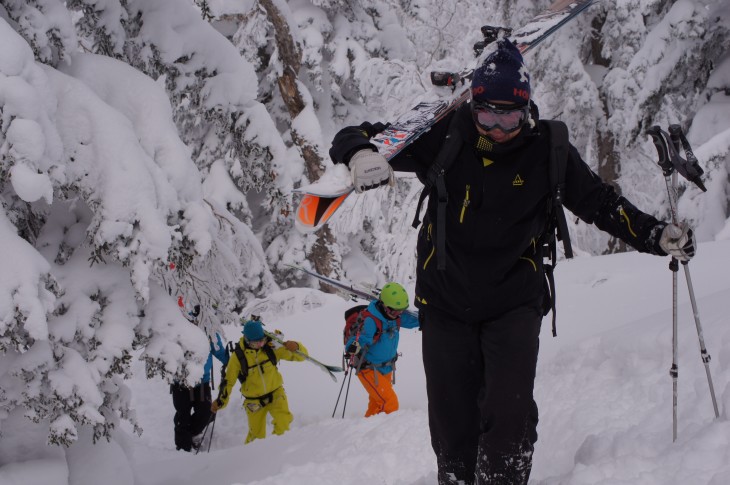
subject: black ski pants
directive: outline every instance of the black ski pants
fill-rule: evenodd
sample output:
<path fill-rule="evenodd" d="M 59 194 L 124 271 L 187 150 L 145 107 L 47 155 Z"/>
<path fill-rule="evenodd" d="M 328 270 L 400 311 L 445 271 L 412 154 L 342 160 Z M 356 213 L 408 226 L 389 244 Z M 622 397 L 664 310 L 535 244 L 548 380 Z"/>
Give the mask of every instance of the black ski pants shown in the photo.
<path fill-rule="evenodd" d="M 427 386 L 429 423 L 432 445 L 437 457 L 439 484 L 526 485 L 531 470 L 532 454 L 537 437 L 538 410 L 533 395 L 542 314 L 539 309 L 525 306 L 509 312 L 496 319 L 472 324 L 455 321 L 435 312 L 422 309 L 423 356 Z"/>
<path fill-rule="evenodd" d="M 201 433 L 210 422 L 215 419 L 215 414 L 211 412 L 211 389 L 209 383 L 202 383 L 192 388 L 178 384 L 172 384 L 170 390 L 176 412 L 174 416 L 174 437 L 177 450 L 192 451 L 192 437 Z"/>

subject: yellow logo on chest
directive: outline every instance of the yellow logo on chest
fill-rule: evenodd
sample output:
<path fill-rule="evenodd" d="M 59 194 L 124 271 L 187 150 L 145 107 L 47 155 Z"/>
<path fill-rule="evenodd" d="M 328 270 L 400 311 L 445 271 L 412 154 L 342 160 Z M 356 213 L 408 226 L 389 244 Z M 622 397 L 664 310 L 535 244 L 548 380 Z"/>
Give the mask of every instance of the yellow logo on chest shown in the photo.
<path fill-rule="evenodd" d="M 522 186 L 524 183 L 524 181 L 518 173 L 512 182 L 513 187 L 514 186 Z"/>

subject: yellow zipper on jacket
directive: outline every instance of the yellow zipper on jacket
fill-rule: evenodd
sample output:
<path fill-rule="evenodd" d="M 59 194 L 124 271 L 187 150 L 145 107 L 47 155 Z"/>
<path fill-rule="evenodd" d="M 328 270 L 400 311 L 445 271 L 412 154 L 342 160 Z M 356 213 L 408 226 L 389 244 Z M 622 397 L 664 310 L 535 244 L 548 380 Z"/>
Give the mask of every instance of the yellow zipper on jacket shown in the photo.
<path fill-rule="evenodd" d="M 424 263 L 423 268 L 425 270 L 430 261 L 434 255 L 436 247 L 432 244 L 432 249 L 430 253 L 426 259 Z M 432 224 L 429 224 L 427 231 L 427 240 L 431 241 L 431 236 Z"/>
<path fill-rule="evenodd" d="M 625 221 L 628 229 L 630 233 L 634 238 L 638 237 L 636 233 L 633 230 L 631 226 L 631 222 L 623 207 L 620 207 L 619 212 L 620 217 L 622 217 Z"/>
<path fill-rule="evenodd" d="M 463 223 L 465 212 L 466 209 L 470 202 L 470 185 L 466 185 L 466 187 L 465 198 L 464 198 L 461 212 L 460 217 L 460 223 Z"/>

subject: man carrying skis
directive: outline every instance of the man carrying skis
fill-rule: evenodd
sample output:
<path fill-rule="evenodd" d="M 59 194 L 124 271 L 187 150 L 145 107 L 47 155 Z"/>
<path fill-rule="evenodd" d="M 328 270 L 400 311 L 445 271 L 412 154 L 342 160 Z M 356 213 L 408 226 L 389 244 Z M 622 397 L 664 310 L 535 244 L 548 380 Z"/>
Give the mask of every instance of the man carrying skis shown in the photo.
<path fill-rule="evenodd" d="M 432 185 L 425 218 L 418 236 L 416 298 L 421 318 L 431 440 L 438 462 L 438 483 L 526 484 L 530 473 L 538 418 L 533 392 L 542 317 L 550 300 L 545 283 L 543 243 L 554 233 L 555 192 L 550 182 L 551 139 L 546 123 L 537 120 L 537 109 L 531 101 L 529 75 L 519 51 L 507 38 L 498 40 L 474 74 L 471 87 L 471 101 L 444 118 L 388 163 L 369 141 L 383 126 L 368 123 L 343 129 L 335 137 L 330 153 L 334 162 L 348 164 L 357 192 L 392 183 L 392 170 L 416 172 L 421 180 L 429 181 L 429 169 L 435 158 L 450 166 Z M 637 209 L 591 171 L 571 144 L 558 201 L 584 221 L 593 224 L 641 252 L 673 256 L 683 262 L 694 256 L 695 238 L 689 226 L 663 223 Z M 451 156 L 453 163 L 443 162 Z"/>
<path fill-rule="evenodd" d="M 244 398 L 244 407 L 248 419 L 249 431 L 245 442 L 249 443 L 255 439 L 262 439 L 266 437 L 266 415 L 271 414 L 274 427 L 274 434 L 280 435 L 288 431 L 293 418 L 289 410 L 287 398 L 283 385 L 283 378 L 277 367 L 278 361 L 282 359 L 292 361 L 302 361 L 306 359 L 297 353 L 308 355 L 307 351 L 301 343 L 293 341 L 285 341 L 282 346 L 274 347 L 270 338 L 266 336 L 262 324 L 259 320 L 250 320 L 245 323 L 242 336 L 230 358 L 223 380 L 220 385 L 219 396 L 212 404 L 211 411 L 215 413 L 226 406 L 236 380 L 241 381 L 241 393 Z"/>
<path fill-rule="evenodd" d="M 384 286 L 377 300 L 372 301 L 364 311 L 360 312 L 357 318 L 362 320 L 355 327 L 345 346 L 350 365 L 358 369 L 357 376 L 369 396 L 369 403 L 365 415 L 367 417 L 380 413 L 391 413 L 399 409 L 398 397 L 392 387 L 399 340 L 400 327 L 415 328 L 419 326 L 418 319 L 412 315 L 404 312 L 409 306 L 408 294 L 400 284 L 391 282 Z"/>
<path fill-rule="evenodd" d="M 203 432 L 207 425 L 215 419 L 215 415 L 210 410 L 212 400 L 211 387 L 211 379 L 213 367 L 213 355 L 225 366 L 228 361 L 228 356 L 223 343 L 219 334 L 215 333 L 215 343 L 209 335 L 210 351 L 205 364 L 203 378 L 195 387 L 191 388 L 177 382 L 171 384 L 170 391 L 176 412 L 174 416 L 174 437 L 176 449 L 190 452 L 193 447 L 199 447 Z M 194 310 L 189 313 L 192 323 L 196 323 L 200 314 L 200 305 L 195 305 Z"/>

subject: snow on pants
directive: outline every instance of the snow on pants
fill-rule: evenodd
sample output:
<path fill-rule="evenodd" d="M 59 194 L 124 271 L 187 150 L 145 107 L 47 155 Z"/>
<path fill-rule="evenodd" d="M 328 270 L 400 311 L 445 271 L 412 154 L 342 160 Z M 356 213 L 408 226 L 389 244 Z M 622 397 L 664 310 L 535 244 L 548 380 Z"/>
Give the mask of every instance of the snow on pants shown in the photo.
<path fill-rule="evenodd" d="M 180 450 L 191 451 L 193 437 L 203 432 L 206 426 L 215 419 L 215 415 L 210 411 L 211 403 L 211 389 L 209 383 L 202 383 L 192 388 L 177 384 L 172 384 L 170 390 L 176 412 L 174 416 L 174 436 L 176 448 Z"/>
<path fill-rule="evenodd" d="M 537 308 L 521 307 L 492 320 L 468 325 L 422 309 L 423 356 L 427 387 L 429 422 L 432 445 L 438 460 L 438 479 L 440 485 L 456 483 L 494 485 L 526 485 L 531 470 L 532 454 L 537 437 L 538 410 L 533 398 L 533 391 L 539 344 L 539 338 L 542 316 Z"/>
<path fill-rule="evenodd" d="M 247 414 L 249 429 L 245 443 L 249 443 L 256 439 L 262 439 L 266 437 L 266 420 L 267 414 L 271 414 L 274 428 L 273 433 L 277 435 L 283 434 L 289 430 L 289 425 L 293 420 L 293 416 L 289 410 L 287 397 L 283 387 L 280 387 L 268 395 L 257 398 L 245 398 L 244 403 L 244 408 Z"/>
<path fill-rule="evenodd" d="M 365 369 L 359 371 L 357 375 L 359 379 L 369 396 L 369 402 L 365 417 L 368 417 L 383 412 L 387 414 L 396 411 L 399 407 L 398 398 L 392 386 L 392 372 L 384 375 L 372 369 Z"/>

